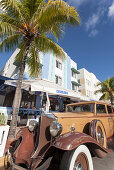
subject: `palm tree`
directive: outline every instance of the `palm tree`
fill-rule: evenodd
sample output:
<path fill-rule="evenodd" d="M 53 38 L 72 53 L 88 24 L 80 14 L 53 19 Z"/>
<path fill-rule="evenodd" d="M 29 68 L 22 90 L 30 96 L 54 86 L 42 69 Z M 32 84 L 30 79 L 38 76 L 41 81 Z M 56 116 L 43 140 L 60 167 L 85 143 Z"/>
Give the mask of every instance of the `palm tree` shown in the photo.
<path fill-rule="evenodd" d="M 98 83 L 97 87 L 98 86 L 102 86 L 101 87 L 100 89 L 95 91 L 95 94 L 100 93 L 102 93 L 103 94 L 100 99 L 101 100 L 110 100 L 110 102 L 113 106 L 114 96 L 114 77 L 110 78 L 107 78 L 109 79 L 102 81 L 104 82 Z"/>
<path fill-rule="evenodd" d="M 1 0 L 1 6 L 4 12 L 0 16 L 0 34 L 2 41 L 0 41 L 0 48 L 3 52 L 4 46 L 6 51 L 13 50 L 18 47 L 20 50 L 16 57 L 16 61 L 19 65 L 20 72 L 14 99 L 12 119 L 10 126 L 9 139 L 13 139 L 16 135 L 17 117 L 19 109 L 20 103 L 20 96 L 23 77 L 25 65 L 28 64 L 31 76 L 38 76 L 39 71 L 40 67 L 39 55 L 39 51 L 45 53 L 49 51 L 54 52 L 55 56 L 65 57 L 65 54 L 61 47 L 53 41 L 52 37 L 56 39 L 57 41 L 61 34 L 65 24 L 79 25 L 79 15 L 74 7 L 70 7 L 67 3 L 62 0 Z"/>

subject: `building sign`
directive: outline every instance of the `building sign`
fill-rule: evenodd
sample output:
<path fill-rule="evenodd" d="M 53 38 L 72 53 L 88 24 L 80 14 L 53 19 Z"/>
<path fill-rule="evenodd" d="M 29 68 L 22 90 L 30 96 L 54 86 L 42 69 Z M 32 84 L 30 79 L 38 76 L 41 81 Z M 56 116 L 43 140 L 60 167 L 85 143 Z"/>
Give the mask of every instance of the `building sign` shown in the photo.
<path fill-rule="evenodd" d="M 60 90 L 56 90 L 56 93 L 67 95 L 68 95 L 68 92 Z"/>

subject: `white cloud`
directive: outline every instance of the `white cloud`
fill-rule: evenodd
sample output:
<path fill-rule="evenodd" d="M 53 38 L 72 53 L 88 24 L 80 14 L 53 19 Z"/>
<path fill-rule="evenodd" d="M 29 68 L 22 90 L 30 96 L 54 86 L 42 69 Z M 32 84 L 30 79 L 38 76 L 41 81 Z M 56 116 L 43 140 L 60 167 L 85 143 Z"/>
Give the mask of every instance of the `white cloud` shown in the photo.
<path fill-rule="evenodd" d="M 90 17 L 89 17 L 88 21 L 85 23 L 86 27 L 86 31 L 87 30 L 91 28 L 93 28 L 98 24 L 99 20 L 99 15 L 98 14 L 94 14 Z"/>
<path fill-rule="evenodd" d="M 108 16 L 112 18 L 113 16 L 114 18 L 114 1 L 110 7 L 109 6 Z"/>
<path fill-rule="evenodd" d="M 99 33 L 98 30 L 94 29 L 90 32 L 89 37 L 94 37 Z"/>

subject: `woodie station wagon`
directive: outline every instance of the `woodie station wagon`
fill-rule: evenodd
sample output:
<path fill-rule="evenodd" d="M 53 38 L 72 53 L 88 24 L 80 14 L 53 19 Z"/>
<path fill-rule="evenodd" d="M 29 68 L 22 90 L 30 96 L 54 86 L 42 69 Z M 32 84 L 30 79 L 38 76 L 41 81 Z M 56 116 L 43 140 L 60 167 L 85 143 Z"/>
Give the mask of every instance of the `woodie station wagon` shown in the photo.
<path fill-rule="evenodd" d="M 43 114 L 39 117 L 38 121 L 34 120 L 30 120 L 28 127 L 25 127 L 18 132 L 17 135 L 16 140 L 11 143 L 9 149 L 6 153 L 6 157 L 8 161 L 5 161 L 5 168 L 12 168 L 19 169 L 21 168 L 26 169 L 51 170 L 55 169 L 62 170 L 93 170 L 92 156 L 97 156 L 103 158 L 108 152 L 112 152 L 108 147 L 109 143 L 113 140 L 114 130 L 114 115 L 113 108 L 111 105 L 99 102 L 84 102 L 80 103 L 67 104 L 66 111 L 62 113 L 51 113 Z"/>

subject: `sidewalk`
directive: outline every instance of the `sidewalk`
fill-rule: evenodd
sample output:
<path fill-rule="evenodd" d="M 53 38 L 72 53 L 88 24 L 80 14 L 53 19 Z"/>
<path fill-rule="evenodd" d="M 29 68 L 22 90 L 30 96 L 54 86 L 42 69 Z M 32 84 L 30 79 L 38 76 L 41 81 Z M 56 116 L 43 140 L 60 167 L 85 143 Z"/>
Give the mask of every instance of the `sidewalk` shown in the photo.
<path fill-rule="evenodd" d="M 0 170 L 5 170 L 4 167 L 4 157 L 0 157 Z"/>

